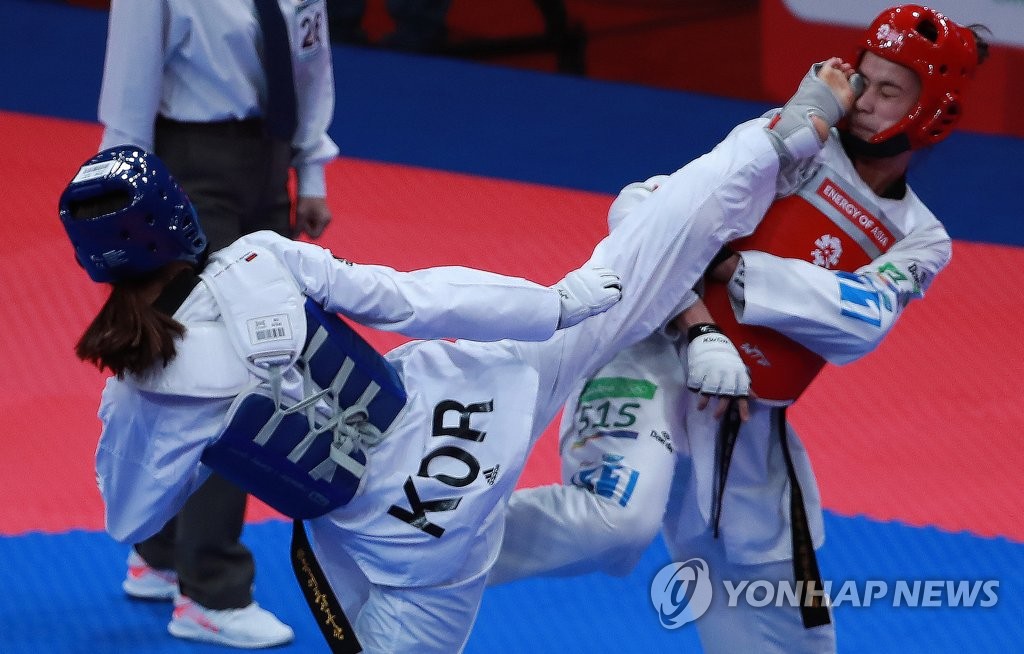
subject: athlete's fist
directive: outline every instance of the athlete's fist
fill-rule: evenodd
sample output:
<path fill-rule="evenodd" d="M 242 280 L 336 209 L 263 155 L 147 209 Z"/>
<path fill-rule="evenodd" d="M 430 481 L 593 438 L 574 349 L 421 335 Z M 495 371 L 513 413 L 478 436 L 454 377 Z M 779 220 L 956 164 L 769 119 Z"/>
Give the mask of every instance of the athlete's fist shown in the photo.
<path fill-rule="evenodd" d="M 748 370 L 730 339 L 720 332 L 716 326 L 709 324 L 702 324 L 691 328 L 692 337 L 687 348 L 687 388 L 702 395 L 698 408 L 702 410 L 706 407 L 712 397 L 728 399 L 741 398 L 740 415 L 745 420 L 747 416 L 747 408 L 745 398 L 750 394 L 750 378 Z M 727 407 L 728 401 L 720 401 L 715 412 L 716 417 L 720 417 Z"/>
<path fill-rule="evenodd" d="M 558 329 L 570 327 L 591 316 L 604 312 L 621 299 L 622 291 L 619 276 L 612 270 L 600 267 L 575 269 L 552 287 L 559 293 L 560 313 Z"/>

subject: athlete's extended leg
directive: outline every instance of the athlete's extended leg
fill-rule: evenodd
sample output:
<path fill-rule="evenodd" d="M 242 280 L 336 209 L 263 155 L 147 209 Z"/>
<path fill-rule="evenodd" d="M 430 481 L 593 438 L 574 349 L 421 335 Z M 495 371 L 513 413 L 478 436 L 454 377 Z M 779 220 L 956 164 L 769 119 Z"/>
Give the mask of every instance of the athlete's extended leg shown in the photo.
<path fill-rule="evenodd" d="M 684 372 L 672 341 L 658 333 L 621 353 L 605 367 L 566 406 L 560 432 L 563 483 L 515 491 L 508 506 L 502 551 L 488 581 L 491 585 L 531 576 L 566 576 L 598 571 L 621 575 L 629 573 L 660 528 L 674 463 L 671 435 L 681 424 L 681 402 L 675 401 L 684 388 Z"/>

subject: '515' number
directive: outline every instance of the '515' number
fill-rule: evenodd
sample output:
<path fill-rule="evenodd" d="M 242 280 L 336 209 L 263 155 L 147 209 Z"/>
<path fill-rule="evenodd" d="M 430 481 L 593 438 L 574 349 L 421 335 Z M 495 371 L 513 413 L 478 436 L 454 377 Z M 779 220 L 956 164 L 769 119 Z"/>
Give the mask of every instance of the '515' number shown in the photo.
<path fill-rule="evenodd" d="M 636 402 L 624 402 L 618 408 L 617 412 L 612 411 L 612 402 L 609 400 L 595 405 L 589 404 L 580 405 L 578 411 L 577 422 L 581 433 L 594 429 L 605 429 L 611 427 L 620 428 L 629 427 L 636 422 L 636 415 L 630 411 L 640 409 L 640 404 Z M 614 422 L 609 423 L 609 418 L 613 418 Z"/>

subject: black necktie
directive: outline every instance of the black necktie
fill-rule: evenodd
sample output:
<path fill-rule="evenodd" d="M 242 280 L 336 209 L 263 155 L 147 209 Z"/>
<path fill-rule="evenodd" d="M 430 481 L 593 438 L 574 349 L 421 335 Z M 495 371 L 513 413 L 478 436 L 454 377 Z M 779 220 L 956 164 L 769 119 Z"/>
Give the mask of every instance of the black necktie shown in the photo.
<path fill-rule="evenodd" d="M 296 98 L 293 78 L 291 48 L 286 24 L 277 0 L 254 0 L 255 6 L 263 36 L 263 54 L 262 61 L 267 83 L 267 97 L 263 115 L 266 131 L 270 136 L 291 142 L 297 125 Z"/>

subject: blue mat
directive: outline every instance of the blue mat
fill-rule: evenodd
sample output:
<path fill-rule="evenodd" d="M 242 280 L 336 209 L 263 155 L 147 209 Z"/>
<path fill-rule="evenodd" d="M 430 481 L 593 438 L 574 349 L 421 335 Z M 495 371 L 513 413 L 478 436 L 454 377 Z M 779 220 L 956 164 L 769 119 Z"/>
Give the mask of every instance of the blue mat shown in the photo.
<path fill-rule="evenodd" d="M 862 590 L 868 580 L 885 580 L 891 592 L 866 607 L 848 600 L 835 608 L 840 654 L 896 651 L 905 654 L 1016 652 L 1024 634 L 1024 545 L 1005 541 L 826 514 L 828 540 L 820 556 L 823 576 L 837 586 L 850 579 Z M 170 605 L 128 600 L 120 589 L 127 549 L 103 534 L 79 531 L 60 535 L 31 534 L 0 539 L 0 635 L 0 650 L 6 654 L 148 652 L 228 652 L 232 649 L 181 642 L 166 633 Z M 649 548 L 635 572 L 622 579 L 595 574 L 571 579 L 534 579 L 488 589 L 467 653 L 522 652 L 620 652 L 701 651 L 693 624 L 671 631 L 662 628 L 649 600 L 649 582 L 669 558 L 660 539 Z M 244 539 L 257 557 L 256 599 L 296 629 L 297 641 L 275 652 L 324 651 L 322 640 L 305 607 L 287 560 L 288 524 L 274 521 L 247 526 Z M 999 581 L 993 607 L 893 607 L 893 590 L 899 581 Z"/>

